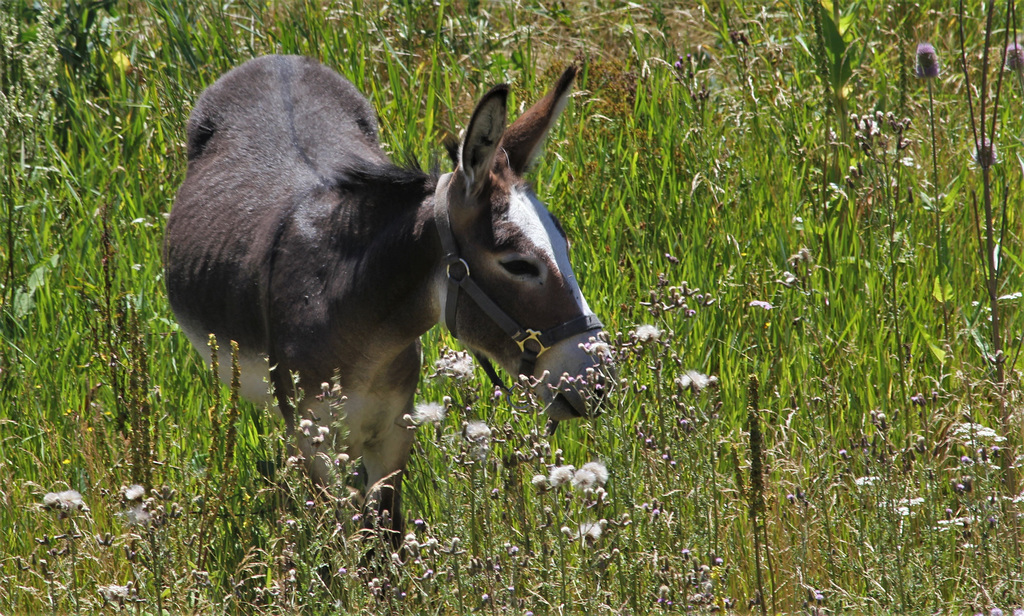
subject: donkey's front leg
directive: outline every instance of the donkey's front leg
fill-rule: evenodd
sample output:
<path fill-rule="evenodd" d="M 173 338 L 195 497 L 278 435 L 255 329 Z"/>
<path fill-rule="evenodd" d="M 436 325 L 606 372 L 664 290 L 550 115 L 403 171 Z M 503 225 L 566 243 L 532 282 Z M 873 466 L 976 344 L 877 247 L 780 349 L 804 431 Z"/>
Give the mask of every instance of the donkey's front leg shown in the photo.
<path fill-rule="evenodd" d="M 397 549 L 402 543 L 404 536 L 404 520 L 401 508 L 401 486 L 404 469 L 413 444 L 414 432 L 412 426 L 407 426 L 401 421 L 394 423 L 382 439 L 363 448 L 363 465 L 366 471 L 367 485 L 364 509 L 364 527 L 380 532 Z"/>

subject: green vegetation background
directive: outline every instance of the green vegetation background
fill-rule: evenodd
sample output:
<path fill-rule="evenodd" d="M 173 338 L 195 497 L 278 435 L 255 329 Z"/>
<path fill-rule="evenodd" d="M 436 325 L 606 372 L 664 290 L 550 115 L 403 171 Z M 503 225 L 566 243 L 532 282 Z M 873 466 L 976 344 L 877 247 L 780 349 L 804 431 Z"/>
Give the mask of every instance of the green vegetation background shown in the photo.
<path fill-rule="evenodd" d="M 0 1 L 0 547 L 0 613 L 193 612 L 297 613 L 627 613 L 709 611 L 796 613 L 918 613 L 1012 610 L 1024 602 L 1020 452 L 1022 101 L 1020 71 L 1003 69 L 1003 51 L 1021 23 L 1012 4 L 953 6 L 945 2 L 614 2 L 182 3 L 163 0 Z M 494 399 L 482 373 L 466 381 L 433 373 L 458 344 L 436 329 L 426 336 L 422 402 L 450 401 L 442 424 L 421 429 L 405 486 L 411 537 L 396 557 L 360 538 L 350 461 L 340 464 L 334 503 L 314 496 L 301 473 L 284 459 L 283 426 L 214 380 L 173 321 L 162 282 L 161 233 L 185 169 L 184 127 L 193 102 L 224 71 L 264 52 L 310 54 L 354 81 L 379 111 L 384 146 L 397 159 L 436 160 L 444 137 L 461 131 L 478 96 L 492 83 L 510 82 L 514 111 L 538 98 L 570 60 L 584 66 L 574 97 L 530 178 L 567 230 L 583 289 L 610 331 L 622 378 L 603 415 L 544 436 L 543 418 Z M 609 482 L 589 492 L 538 480 L 557 466 L 603 461 Z M 489 457 L 480 462 L 460 435 L 465 422 L 484 419 L 493 431 Z M 935 80 L 915 76 L 915 51 L 922 40 L 935 44 L 941 71 Z M 977 156 L 975 130 L 996 122 L 994 157 Z M 124 489 L 144 485 L 143 502 Z"/>

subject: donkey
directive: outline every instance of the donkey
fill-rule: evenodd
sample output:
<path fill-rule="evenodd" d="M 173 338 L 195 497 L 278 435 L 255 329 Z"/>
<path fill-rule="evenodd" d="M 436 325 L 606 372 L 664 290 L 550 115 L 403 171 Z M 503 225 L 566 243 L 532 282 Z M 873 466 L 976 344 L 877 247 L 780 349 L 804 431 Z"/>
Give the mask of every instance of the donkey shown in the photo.
<path fill-rule="evenodd" d="M 440 175 L 394 165 L 380 148 L 375 111 L 352 83 L 314 60 L 291 55 L 255 58 L 225 74 L 201 95 L 187 123 L 188 168 L 167 223 L 164 252 L 166 283 L 171 306 L 188 340 L 208 358 L 207 336 L 238 342 L 243 396 L 278 408 L 318 482 L 326 481 L 329 469 L 316 432 L 340 419 L 347 424 L 347 439 L 328 437 L 335 447 L 362 459 L 366 483 L 377 496 L 378 513 L 390 512 L 390 529 L 401 533 L 400 482 L 415 435 L 408 422 L 421 368 L 420 336 L 440 321 L 479 358 L 489 358 L 513 375 L 528 375 L 549 418 L 555 422 L 594 414 L 604 392 L 603 361 L 588 349 L 603 327 L 584 299 L 569 262 L 567 240 L 559 224 L 522 178 L 567 101 L 578 68 L 569 66 L 548 94 L 506 128 L 508 85 L 492 87 L 477 104 L 458 148 L 450 147 L 456 170 Z M 335 378 L 347 399 L 340 410 L 316 393 Z"/>

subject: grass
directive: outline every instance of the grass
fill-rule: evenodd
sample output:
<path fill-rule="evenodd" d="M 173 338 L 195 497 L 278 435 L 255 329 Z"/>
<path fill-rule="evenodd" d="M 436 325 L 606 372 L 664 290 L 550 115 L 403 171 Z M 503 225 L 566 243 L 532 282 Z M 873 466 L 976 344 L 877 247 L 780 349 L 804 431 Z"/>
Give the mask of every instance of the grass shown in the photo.
<path fill-rule="evenodd" d="M 0 0 L 4 138 L 0 171 L 0 612 L 484 613 L 970 613 L 1023 606 L 1020 351 L 1022 94 L 1009 74 L 997 110 L 997 162 L 984 172 L 976 162 L 966 91 L 977 96 L 988 27 L 988 96 L 994 96 L 1011 7 L 970 2 L 961 13 L 942 2 L 781 3 L 760 8 L 733 0 L 642 6 L 623 3 L 181 3 L 153 0 L 48 5 Z M 367 564 L 351 460 L 341 460 L 330 503 L 315 495 L 301 471 L 286 459 L 282 424 L 217 382 L 180 333 L 165 299 L 161 258 L 162 229 L 185 170 L 184 125 L 198 94 L 227 69 L 262 53 L 309 53 L 341 72 L 370 97 L 381 118 L 382 140 L 397 159 L 439 157 L 443 137 L 461 130 L 478 96 L 495 82 L 512 83 L 513 109 L 538 97 L 572 57 L 584 62 L 576 93 L 532 175 L 539 194 L 563 220 L 584 292 L 610 330 L 622 378 L 603 415 L 544 436 L 544 418 L 492 395 L 482 371 L 469 379 L 431 375 L 433 363 L 458 344 L 436 328 L 426 335 L 420 402 L 450 401 L 444 422 L 420 429 L 405 485 L 410 534 L 402 557 L 378 549 Z M 607 465 L 608 483 L 586 492 L 548 481 L 596 459 Z M 930 83 L 914 78 L 914 51 L 921 40 L 935 44 L 942 72 Z M 469 420 L 484 420 L 493 432 L 486 460 L 460 436 Z M 960 24 L 972 90 L 960 69 Z M 998 252 L 981 250 L 990 222 Z M 998 306 L 1001 333 L 993 339 L 992 306 Z"/>

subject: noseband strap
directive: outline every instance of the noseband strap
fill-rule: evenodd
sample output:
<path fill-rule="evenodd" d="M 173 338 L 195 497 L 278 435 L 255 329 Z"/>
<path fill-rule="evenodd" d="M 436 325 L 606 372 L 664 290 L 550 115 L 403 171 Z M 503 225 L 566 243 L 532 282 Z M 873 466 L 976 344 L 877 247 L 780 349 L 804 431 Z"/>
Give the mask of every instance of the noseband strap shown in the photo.
<path fill-rule="evenodd" d="M 519 374 L 533 376 L 538 358 L 550 348 L 559 342 L 581 333 L 602 329 L 603 325 L 595 314 L 584 314 L 544 331 L 539 331 L 523 327 L 491 298 L 476 282 L 472 276 L 468 264 L 460 255 L 451 226 L 447 199 L 441 199 L 435 196 L 434 217 L 444 254 L 443 259 L 446 271 L 446 298 L 443 318 L 446 328 L 458 339 L 457 316 L 459 292 L 461 290 L 518 345 L 521 351 Z M 494 370 L 479 353 L 474 353 L 491 379 L 504 389 Z M 451 183 L 446 183 L 445 188 L 449 187 Z"/>

